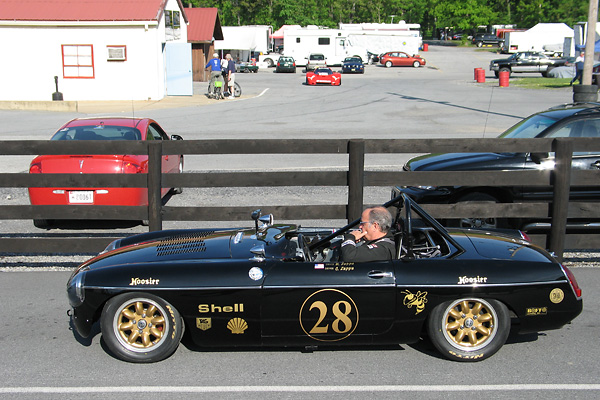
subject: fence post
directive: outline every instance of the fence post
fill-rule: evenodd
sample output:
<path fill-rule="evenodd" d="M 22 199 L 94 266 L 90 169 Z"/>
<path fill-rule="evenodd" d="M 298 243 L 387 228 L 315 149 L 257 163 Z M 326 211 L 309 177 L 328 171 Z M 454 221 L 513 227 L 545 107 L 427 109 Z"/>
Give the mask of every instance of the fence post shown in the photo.
<path fill-rule="evenodd" d="M 355 139 L 351 139 L 348 143 L 349 162 L 348 183 L 348 200 L 347 217 L 348 223 L 361 217 L 363 206 L 364 165 L 365 155 L 365 144 L 364 140 Z"/>
<path fill-rule="evenodd" d="M 565 138 L 558 138 L 553 141 L 553 149 L 555 153 L 555 166 L 552 173 L 553 195 L 550 236 L 548 240 L 547 246 L 555 255 L 559 262 L 562 262 L 565 244 L 566 229 L 570 189 L 571 171 L 573 144 L 571 141 Z"/>
<path fill-rule="evenodd" d="M 147 176 L 148 198 L 148 206 L 149 230 L 152 231 L 162 230 L 162 201 L 161 197 L 162 159 L 162 142 L 157 140 L 148 142 L 148 171 Z"/>

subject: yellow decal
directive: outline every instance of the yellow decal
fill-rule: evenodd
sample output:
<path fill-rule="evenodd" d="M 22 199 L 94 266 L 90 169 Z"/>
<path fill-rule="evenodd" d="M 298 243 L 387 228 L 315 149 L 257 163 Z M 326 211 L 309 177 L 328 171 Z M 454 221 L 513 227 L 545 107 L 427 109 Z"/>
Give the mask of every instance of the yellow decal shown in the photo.
<path fill-rule="evenodd" d="M 173 328 L 172 339 L 174 339 L 177 331 L 177 325 L 174 313 L 171 307 L 167 304 L 166 306 L 170 313 L 172 321 Z"/>
<path fill-rule="evenodd" d="M 526 315 L 529 316 L 543 315 L 547 315 L 548 308 L 546 307 L 532 307 L 526 309 Z"/>
<path fill-rule="evenodd" d="M 456 353 L 453 351 L 449 351 L 449 353 L 458 358 L 465 359 L 473 359 L 471 360 L 482 358 L 484 355 L 484 353 L 471 355 L 463 355 Z"/>
<path fill-rule="evenodd" d="M 216 313 L 231 313 L 236 312 L 244 313 L 244 303 L 236 303 L 232 305 L 221 306 L 213 304 L 200 304 L 198 307 L 198 311 L 201 313 L 209 313 L 207 312 Z"/>
<path fill-rule="evenodd" d="M 554 288 L 550 293 L 550 301 L 553 303 L 557 304 L 562 302 L 564 298 L 564 291 L 559 288 Z"/>
<path fill-rule="evenodd" d="M 227 327 L 231 332 L 233 334 L 243 334 L 246 329 L 248 328 L 248 324 L 247 323 L 244 319 L 240 318 L 233 318 L 228 322 Z"/>
<path fill-rule="evenodd" d="M 359 316 L 357 307 L 352 298 L 345 293 L 336 289 L 324 289 L 313 293 L 305 300 L 300 310 L 299 318 L 301 327 L 306 335 L 316 340 L 323 341 L 338 341 L 346 338 L 351 335 L 358 325 Z"/>
<path fill-rule="evenodd" d="M 415 294 L 411 293 L 411 292 L 407 290 L 400 292 L 406 294 L 405 299 L 404 297 L 403 304 L 409 309 L 416 305 L 416 311 L 415 315 L 423 311 L 425 307 L 425 303 L 428 301 L 426 297 L 429 292 L 423 292 L 419 291 Z"/>
<path fill-rule="evenodd" d="M 149 278 L 145 279 L 139 278 L 131 278 L 131 283 L 129 284 L 130 286 L 145 285 L 158 285 L 160 280 L 159 279 Z"/>
<path fill-rule="evenodd" d="M 210 318 L 196 318 L 196 324 L 197 328 L 202 330 L 205 331 L 211 328 L 212 326 L 212 319 Z"/>

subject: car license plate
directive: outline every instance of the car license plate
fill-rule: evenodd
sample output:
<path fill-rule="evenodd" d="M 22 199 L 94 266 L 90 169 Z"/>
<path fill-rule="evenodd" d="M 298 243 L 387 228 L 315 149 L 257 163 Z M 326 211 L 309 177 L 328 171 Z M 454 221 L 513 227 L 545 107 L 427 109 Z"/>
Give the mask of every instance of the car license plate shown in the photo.
<path fill-rule="evenodd" d="M 93 203 L 94 199 L 94 191 L 69 191 L 69 203 L 74 204 L 89 204 Z"/>

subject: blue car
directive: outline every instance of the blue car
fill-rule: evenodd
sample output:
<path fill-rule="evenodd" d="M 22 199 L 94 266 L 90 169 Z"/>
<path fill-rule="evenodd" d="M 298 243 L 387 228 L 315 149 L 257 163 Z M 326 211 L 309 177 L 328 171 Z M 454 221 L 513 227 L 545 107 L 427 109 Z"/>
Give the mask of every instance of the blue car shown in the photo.
<path fill-rule="evenodd" d="M 345 73 L 364 73 L 364 65 L 361 58 L 359 57 L 347 57 L 346 59 L 345 57 L 342 67 L 342 72 Z"/>

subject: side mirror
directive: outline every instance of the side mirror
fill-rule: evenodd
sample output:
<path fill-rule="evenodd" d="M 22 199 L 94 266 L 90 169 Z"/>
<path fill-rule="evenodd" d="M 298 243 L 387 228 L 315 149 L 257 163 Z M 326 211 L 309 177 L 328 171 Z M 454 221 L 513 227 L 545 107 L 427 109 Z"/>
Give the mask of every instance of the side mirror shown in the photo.
<path fill-rule="evenodd" d="M 534 163 L 539 164 L 543 161 L 541 160 L 548 159 L 549 157 L 549 153 L 545 152 L 541 152 L 543 153 L 532 153 L 530 154 L 531 158 Z"/>
<path fill-rule="evenodd" d="M 174 134 L 172 135 L 171 136 L 171 140 L 183 140 L 183 137 L 179 135 Z"/>

